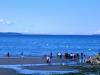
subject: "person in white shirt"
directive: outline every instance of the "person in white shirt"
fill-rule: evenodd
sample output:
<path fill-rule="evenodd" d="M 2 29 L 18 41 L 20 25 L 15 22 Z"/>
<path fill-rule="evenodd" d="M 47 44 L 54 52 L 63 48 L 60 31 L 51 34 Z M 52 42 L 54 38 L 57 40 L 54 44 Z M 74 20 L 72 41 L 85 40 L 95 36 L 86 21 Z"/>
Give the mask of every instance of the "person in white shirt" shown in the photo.
<path fill-rule="evenodd" d="M 61 58 L 62 56 L 61 52 L 58 52 L 57 56 Z"/>
<path fill-rule="evenodd" d="M 50 57 L 48 55 L 46 58 L 47 63 L 50 63 L 51 61 Z"/>

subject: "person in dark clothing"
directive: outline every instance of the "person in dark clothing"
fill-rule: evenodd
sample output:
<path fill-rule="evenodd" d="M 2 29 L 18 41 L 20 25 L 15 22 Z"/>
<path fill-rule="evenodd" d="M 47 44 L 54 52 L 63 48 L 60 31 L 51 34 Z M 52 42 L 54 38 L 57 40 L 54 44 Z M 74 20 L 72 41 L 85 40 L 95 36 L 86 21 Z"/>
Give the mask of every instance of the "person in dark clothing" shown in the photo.
<path fill-rule="evenodd" d="M 7 56 L 8 57 L 10 57 L 10 53 L 8 51 Z"/>
<path fill-rule="evenodd" d="M 77 53 L 75 56 L 76 59 L 79 59 L 80 57 L 81 56 Z"/>
<path fill-rule="evenodd" d="M 85 54 L 81 53 L 81 57 L 83 60 L 84 55 Z"/>
<path fill-rule="evenodd" d="M 69 54 L 67 53 L 65 53 L 64 56 L 65 59 L 69 59 Z"/>
<path fill-rule="evenodd" d="M 22 51 L 21 53 L 21 57 L 24 57 L 24 53 Z"/>
<path fill-rule="evenodd" d="M 85 61 L 85 56 L 87 56 L 83 53 L 81 53 L 81 63 L 84 63 Z"/>

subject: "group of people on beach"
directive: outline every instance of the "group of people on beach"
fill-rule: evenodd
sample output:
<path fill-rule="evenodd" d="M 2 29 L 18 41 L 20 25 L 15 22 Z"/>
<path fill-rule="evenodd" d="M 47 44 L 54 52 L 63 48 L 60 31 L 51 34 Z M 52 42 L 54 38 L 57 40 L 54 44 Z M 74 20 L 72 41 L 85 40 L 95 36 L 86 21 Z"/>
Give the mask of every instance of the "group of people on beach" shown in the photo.
<path fill-rule="evenodd" d="M 58 58 L 60 58 L 64 57 L 66 59 L 74 59 L 75 60 L 80 59 L 84 59 L 86 55 L 83 53 L 79 53 L 81 54 L 77 53 L 76 54 L 74 53 L 64 53 L 64 55 L 60 52 L 58 52 L 57 55 Z M 52 51 L 49 56 L 46 56 L 46 59 L 47 63 L 51 63 L 51 59 L 53 56 Z"/>
<path fill-rule="evenodd" d="M 65 53 L 64 57 L 67 59 L 77 59 L 84 58 L 86 55 L 84 53 L 80 53 L 79 55 L 79 53 L 73 54 L 75 53 L 72 53 L 68 54 L 70 53 Z"/>
<path fill-rule="evenodd" d="M 70 59 L 75 61 L 76 60 L 82 60 L 80 62 L 93 63 L 100 63 L 100 53 L 98 53 L 98 55 L 93 57 L 89 56 L 88 59 L 84 53 L 65 53 L 63 54 L 60 52 L 57 53 L 57 58 L 63 59 L 62 58 L 66 59 Z M 51 51 L 49 55 L 46 55 L 46 61 L 47 63 L 51 63 L 51 60 L 53 57 L 54 56 L 52 52 Z M 11 56 L 10 52 L 7 52 L 6 56 L 8 57 L 12 57 Z M 21 57 L 25 57 L 24 56 L 23 52 L 20 53 Z"/>

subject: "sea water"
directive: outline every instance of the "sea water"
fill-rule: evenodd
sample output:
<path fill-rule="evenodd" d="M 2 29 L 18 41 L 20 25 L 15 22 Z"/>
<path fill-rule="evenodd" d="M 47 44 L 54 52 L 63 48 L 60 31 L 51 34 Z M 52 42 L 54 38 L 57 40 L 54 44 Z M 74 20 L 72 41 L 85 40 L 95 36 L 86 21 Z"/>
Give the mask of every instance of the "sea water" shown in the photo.
<path fill-rule="evenodd" d="M 59 52 L 66 53 L 64 52 L 74 53 L 80 53 L 82 52 L 88 55 L 94 55 L 100 52 L 100 36 L 92 35 L 8 35 L 4 36 L 0 35 L 0 56 L 7 54 L 7 52 L 8 52 L 13 55 L 18 55 L 23 52 L 24 55 L 29 55 L 38 56 L 48 54 L 51 52 L 54 54 L 52 55 L 56 55 L 58 51 Z"/>

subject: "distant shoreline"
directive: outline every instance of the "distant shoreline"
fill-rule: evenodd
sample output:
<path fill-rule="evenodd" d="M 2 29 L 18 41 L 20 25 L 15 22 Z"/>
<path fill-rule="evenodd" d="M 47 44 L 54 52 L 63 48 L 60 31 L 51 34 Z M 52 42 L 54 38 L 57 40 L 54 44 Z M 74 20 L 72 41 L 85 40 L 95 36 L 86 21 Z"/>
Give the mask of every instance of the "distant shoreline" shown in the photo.
<path fill-rule="evenodd" d="M 11 32 L 0 32 L 0 36 L 100 36 L 100 34 L 94 34 L 88 35 L 76 34 L 33 34 L 23 33 Z"/>

